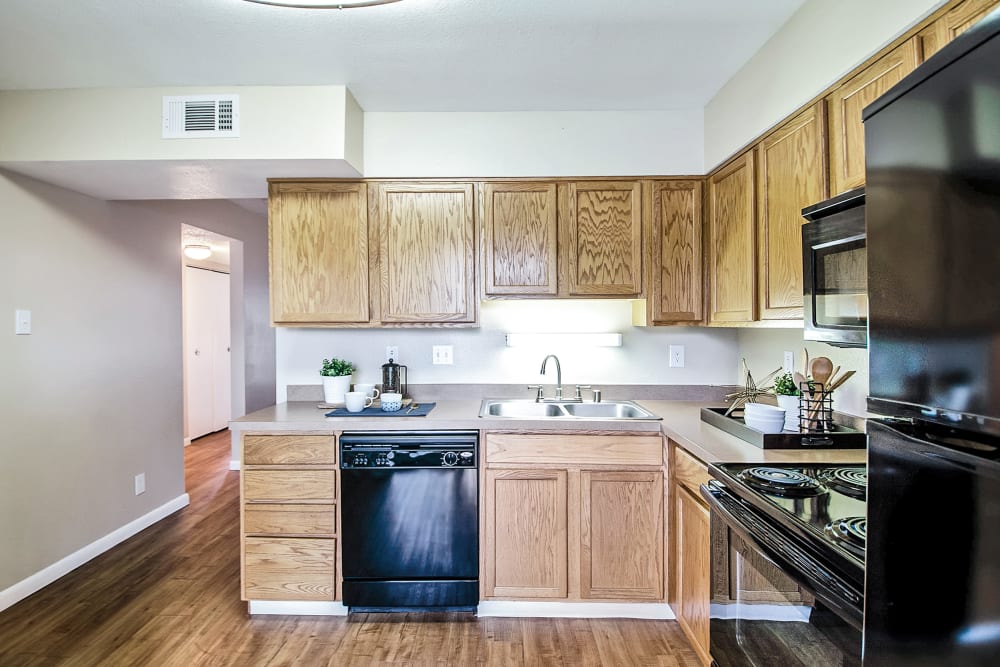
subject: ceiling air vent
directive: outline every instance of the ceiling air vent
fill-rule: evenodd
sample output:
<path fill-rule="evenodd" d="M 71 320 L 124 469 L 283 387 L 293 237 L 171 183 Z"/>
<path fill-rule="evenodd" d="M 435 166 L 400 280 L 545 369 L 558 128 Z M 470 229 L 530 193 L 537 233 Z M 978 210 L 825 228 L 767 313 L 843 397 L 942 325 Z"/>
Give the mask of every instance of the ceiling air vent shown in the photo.
<path fill-rule="evenodd" d="M 202 95 L 200 96 L 163 96 L 162 131 L 162 138 L 204 138 L 239 137 L 239 95 Z"/>

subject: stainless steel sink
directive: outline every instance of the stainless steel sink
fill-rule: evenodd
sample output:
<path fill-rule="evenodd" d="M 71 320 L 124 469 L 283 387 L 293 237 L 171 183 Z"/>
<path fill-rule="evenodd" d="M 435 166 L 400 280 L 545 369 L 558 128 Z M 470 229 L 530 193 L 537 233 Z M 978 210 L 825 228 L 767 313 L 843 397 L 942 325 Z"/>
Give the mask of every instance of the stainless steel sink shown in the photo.
<path fill-rule="evenodd" d="M 484 399 L 479 416 L 485 418 L 538 419 L 554 419 L 575 420 L 582 419 L 605 420 L 658 420 L 662 418 L 629 401 L 614 400 L 597 403 L 555 402 L 551 403 L 543 403 L 521 399 Z"/>

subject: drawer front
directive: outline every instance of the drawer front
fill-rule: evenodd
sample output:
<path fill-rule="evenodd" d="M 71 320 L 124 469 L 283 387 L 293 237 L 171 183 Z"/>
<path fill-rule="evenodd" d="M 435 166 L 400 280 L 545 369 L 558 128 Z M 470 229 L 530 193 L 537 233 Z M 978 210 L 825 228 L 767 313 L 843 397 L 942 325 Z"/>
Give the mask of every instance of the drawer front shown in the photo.
<path fill-rule="evenodd" d="M 243 440 L 243 463 L 250 465 L 297 464 L 328 465 L 337 464 L 336 437 L 331 435 L 305 435 L 291 434 L 289 435 L 244 435 Z"/>
<path fill-rule="evenodd" d="M 331 503 L 336 500 L 336 470 L 315 470 L 290 469 L 286 470 L 243 470 L 243 501 L 250 502 L 312 501 Z"/>
<path fill-rule="evenodd" d="M 680 447 L 674 443 L 674 473 L 677 483 L 685 487 L 701 502 L 699 487 L 712 479 L 707 470 L 707 465 L 689 454 Z"/>
<path fill-rule="evenodd" d="M 272 504 L 247 504 L 244 508 L 244 534 L 292 535 L 322 535 L 331 536 L 336 534 L 336 505 Z"/>
<path fill-rule="evenodd" d="M 486 434 L 486 451 L 487 463 L 527 463 L 573 465 L 640 465 L 661 466 L 663 447 L 661 435 L 582 435 L 578 436 L 556 435 Z"/>
<path fill-rule="evenodd" d="M 243 600 L 334 600 L 336 575 L 336 539 L 298 538 L 272 539 L 247 537 L 245 543 Z"/>

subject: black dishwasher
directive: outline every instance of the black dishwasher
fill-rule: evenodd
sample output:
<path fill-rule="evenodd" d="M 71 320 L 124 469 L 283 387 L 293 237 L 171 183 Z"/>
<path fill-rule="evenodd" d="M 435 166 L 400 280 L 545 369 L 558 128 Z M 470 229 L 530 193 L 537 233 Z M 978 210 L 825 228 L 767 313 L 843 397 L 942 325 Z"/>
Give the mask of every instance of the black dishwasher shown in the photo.
<path fill-rule="evenodd" d="M 475 608 L 479 601 L 478 496 L 478 431 L 407 431 L 403 432 L 345 432 L 340 439 L 342 523 L 343 602 L 353 610 L 466 609 Z"/>

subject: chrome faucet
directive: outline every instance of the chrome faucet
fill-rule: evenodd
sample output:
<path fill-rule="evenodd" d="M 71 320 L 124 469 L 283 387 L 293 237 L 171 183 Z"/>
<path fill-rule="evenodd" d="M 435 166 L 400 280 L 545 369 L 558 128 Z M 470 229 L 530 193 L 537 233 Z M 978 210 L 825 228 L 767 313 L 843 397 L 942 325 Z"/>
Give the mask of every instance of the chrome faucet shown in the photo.
<path fill-rule="evenodd" d="M 562 400 L 562 392 L 561 367 L 558 357 L 552 354 L 550 354 L 544 358 L 541 367 L 540 374 L 545 376 L 547 363 L 549 359 L 553 359 L 555 361 L 557 374 L 557 380 L 555 400 L 559 401 Z"/>

